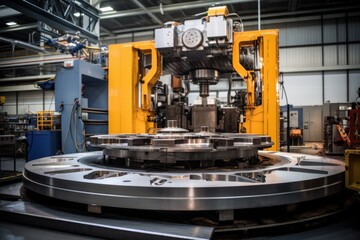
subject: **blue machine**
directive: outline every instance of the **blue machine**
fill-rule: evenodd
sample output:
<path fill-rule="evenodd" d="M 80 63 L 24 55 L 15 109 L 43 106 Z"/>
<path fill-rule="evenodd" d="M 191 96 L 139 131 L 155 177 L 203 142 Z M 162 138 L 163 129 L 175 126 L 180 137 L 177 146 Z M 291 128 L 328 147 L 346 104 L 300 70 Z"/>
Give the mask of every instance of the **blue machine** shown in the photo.
<path fill-rule="evenodd" d="M 34 160 L 35 159 L 54 155 L 61 150 L 61 133 L 62 132 L 58 131 L 42 130 L 44 131 L 29 131 L 26 133 L 27 137 L 28 145 L 28 161 Z"/>
<path fill-rule="evenodd" d="M 61 113 L 62 150 L 65 154 L 69 153 L 82 152 L 86 151 L 86 137 L 96 134 L 108 134 L 107 110 L 108 106 L 108 83 L 105 77 L 105 72 L 99 64 L 92 64 L 82 60 L 73 60 L 73 61 L 65 63 L 63 68 L 58 71 L 55 78 L 55 110 Z"/>

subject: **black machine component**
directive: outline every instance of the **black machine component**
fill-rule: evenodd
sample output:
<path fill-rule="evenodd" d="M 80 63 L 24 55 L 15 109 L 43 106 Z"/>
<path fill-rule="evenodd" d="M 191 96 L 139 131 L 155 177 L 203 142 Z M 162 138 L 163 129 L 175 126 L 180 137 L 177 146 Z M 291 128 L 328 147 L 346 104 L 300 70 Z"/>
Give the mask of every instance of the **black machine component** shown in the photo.
<path fill-rule="evenodd" d="M 201 102 L 197 102 L 190 106 L 183 101 L 180 106 L 170 107 L 175 104 L 170 101 L 167 102 L 167 108 L 165 116 L 166 120 L 177 120 L 183 128 L 187 128 L 191 131 L 195 132 L 199 132 L 203 126 L 207 126 L 210 132 L 239 132 L 241 123 L 244 123 L 245 105 L 245 95 L 236 93 L 231 103 L 231 91 L 232 79 L 241 79 L 234 69 L 232 61 L 232 52 L 233 36 L 234 32 L 241 31 L 241 24 L 228 16 L 226 7 L 223 14 L 215 15 L 211 15 L 207 18 L 195 19 L 190 19 L 180 23 L 176 22 L 167 22 L 163 28 L 155 30 L 155 48 L 159 51 L 163 58 L 163 73 L 177 76 L 181 76 L 182 81 L 187 91 L 182 95 L 187 96 L 189 89 L 189 83 L 198 85 Z M 253 71 L 255 101 L 253 105 L 258 106 L 262 104 L 262 81 L 260 71 L 262 64 L 260 57 L 259 46 L 259 42 L 255 40 L 248 45 L 241 46 L 240 51 L 240 62 L 246 69 Z M 226 106 L 221 106 L 218 102 L 208 99 L 211 85 L 214 85 L 225 79 L 229 80 L 228 100 Z M 187 123 L 184 125 L 184 116 L 186 116 Z M 241 129 L 242 133 L 246 129 Z M 165 121 L 162 121 L 162 127 Z"/>
<path fill-rule="evenodd" d="M 346 147 L 346 144 L 343 139 L 339 131 L 339 127 L 343 124 L 341 123 L 342 119 L 339 118 L 334 116 L 326 116 L 324 119 L 324 150 L 325 154 L 344 154 L 344 151 Z"/>

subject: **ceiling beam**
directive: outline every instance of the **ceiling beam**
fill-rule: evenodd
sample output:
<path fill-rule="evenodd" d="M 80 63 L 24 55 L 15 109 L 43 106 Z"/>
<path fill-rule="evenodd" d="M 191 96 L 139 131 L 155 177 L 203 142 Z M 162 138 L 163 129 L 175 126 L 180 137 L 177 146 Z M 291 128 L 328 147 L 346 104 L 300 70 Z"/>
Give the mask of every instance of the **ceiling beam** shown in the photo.
<path fill-rule="evenodd" d="M 54 54 L 55 53 L 51 53 L 47 54 L 41 54 L 33 56 L 28 56 L 13 58 L 0 58 L 0 69 L 3 68 L 15 67 L 42 64 L 57 63 L 61 63 L 65 61 L 74 59 L 74 57 L 70 55 L 62 54 L 58 53 Z"/>
<path fill-rule="evenodd" d="M 181 3 L 172 4 L 166 5 L 164 3 L 162 8 L 164 13 L 166 12 L 177 11 L 188 9 L 191 9 L 205 7 L 209 7 L 214 4 L 218 5 L 233 4 L 237 3 L 254 2 L 258 0 L 219 0 L 217 1 L 197 1 Z M 100 19 L 118 18 L 122 17 L 135 16 L 143 14 L 147 14 L 148 13 L 141 8 L 137 8 L 139 9 L 135 9 L 120 11 L 113 13 L 106 13 L 100 14 Z M 153 14 L 158 13 L 160 13 L 160 9 L 159 6 L 154 6 L 156 7 L 152 7 L 146 8 L 147 11 Z M 162 24 L 159 23 L 161 26 Z"/>
<path fill-rule="evenodd" d="M 17 46 L 23 48 L 37 52 L 46 52 L 44 48 L 39 47 L 29 43 L 18 40 L 11 39 L 2 37 L 0 35 L 0 41 L 8 43 L 13 46 Z"/>
<path fill-rule="evenodd" d="M 262 14 L 262 18 L 264 19 L 265 18 L 274 19 L 273 21 L 269 20 L 263 20 L 261 21 L 265 24 L 285 22 L 289 21 L 292 22 L 293 20 L 291 19 L 287 20 L 286 18 L 282 18 L 282 21 L 277 21 L 278 17 L 290 17 L 296 15 L 318 14 L 329 13 L 337 12 L 352 9 L 356 9 L 353 7 L 342 7 L 344 8 L 328 9 L 308 10 L 302 11 L 286 12 L 276 13 Z M 115 34 L 121 34 L 135 32 L 147 31 L 155 29 L 159 27 L 158 25 L 154 25 L 150 26 L 138 27 L 131 28 L 127 28 L 111 31 Z M 243 20 L 245 25 L 253 25 L 253 22 L 245 22 L 255 20 L 257 19 L 257 15 L 249 15 L 247 16 L 241 16 L 242 21 Z M 120 36 L 112 37 L 114 36 L 110 37 L 105 37 L 106 40 L 114 39 Z"/>
<path fill-rule="evenodd" d="M 18 81 L 16 82 L 22 81 L 20 82 L 27 81 L 31 81 L 35 80 L 46 79 L 55 77 L 55 74 L 49 74 L 45 75 L 41 75 L 29 76 L 16 77 L 2 78 L 1 77 L 0 82 L 4 83 L 5 82 L 11 82 Z M 35 88 L 34 90 L 36 90 Z"/>
<path fill-rule="evenodd" d="M 0 29 L 0 33 L 4 33 L 8 32 L 19 31 L 31 29 L 37 28 L 37 24 L 35 23 L 31 23 L 29 24 L 23 24 L 18 26 L 5 28 Z"/>
<path fill-rule="evenodd" d="M 288 5 L 288 10 L 291 11 L 296 11 L 298 8 L 300 4 L 301 0 L 289 0 Z"/>
<path fill-rule="evenodd" d="M 5 93 L 11 92 L 15 92 L 32 91 L 38 91 L 42 89 L 40 88 L 35 88 L 34 85 L 33 80 L 40 80 L 38 79 L 30 78 L 32 79 L 26 79 L 26 81 L 31 81 L 31 83 L 29 84 L 14 85 L 10 86 L 4 86 L 0 87 L 0 92 L 7 92 Z M 22 81 L 21 79 L 17 81 Z M 11 81 L 13 81 L 12 79 Z"/>
<path fill-rule="evenodd" d="M 118 30 L 114 30 L 113 33 L 117 34 L 126 33 L 136 32 L 152 30 L 159 27 L 158 25 L 150 25 L 152 26 L 147 26 L 131 28 L 127 28 Z"/>
<path fill-rule="evenodd" d="M 86 38 L 93 43 L 97 43 L 99 39 L 98 36 L 83 28 L 72 23 L 41 8 L 25 0 L 14 0 L 8 1 L 4 0 L 0 0 L 0 4 L 6 5 L 35 19 L 43 22 L 52 27 L 56 29 L 60 29 L 63 31 L 78 31 Z"/>
<path fill-rule="evenodd" d="M 115 19 L 108 19 L 110 20 L 117 24 L 120 28 L 125 28 L 127 27 L 123 25 L 125 24 L 122 24 L 119 20 Z"/>
<path fill-rule="evenodd" d="M 106 33 L 111 36 L 115 36 L 115 34 L 111 31 L 107 29 L 106 28 L 101 26 L 100 29 L 102 31 Z"/>
<path fill-rule="evenodd" d="M 139 7 L 148 15 L 156 22 L 161 25 L 163 25 L 163 22 L 156 16 L 152 13 L 142 4 L 137 0 L 131 0 Z"/>
<path fill-rule="evenodd" d="M 20 15 L 23 14 L 11 8 L 9 8 L 5 6 L 1 7 L 0 8 L 0 18 L 10 17 L 13 16 Z"/>

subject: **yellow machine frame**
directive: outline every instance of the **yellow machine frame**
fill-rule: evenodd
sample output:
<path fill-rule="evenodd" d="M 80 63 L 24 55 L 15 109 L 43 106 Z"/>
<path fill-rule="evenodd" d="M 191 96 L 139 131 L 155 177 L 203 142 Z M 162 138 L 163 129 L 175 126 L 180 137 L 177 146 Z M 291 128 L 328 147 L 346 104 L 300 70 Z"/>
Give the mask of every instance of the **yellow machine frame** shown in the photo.
<path fill-rule="evenodd" d="M 108 100 L 109 108 L 109 134 L 122 133 L 144 133 L 149 132 L 155 127 L 153 123 L 148 121 L 148 117 L 152 116 L 151 101 L 151 90 L 153 86 L 159 78 L 162 71 L 160 55 L 155 48 L 153 41 L 137 42 L 132 43 L 109 45 L 109 94 Z M 141 54 L 146 55 L 151 55 L 151 68 L 142 76 L 139 74 L 139 60 Z M 140 91 L 139 87 L 141 87 L 141 100 L 139 96 Z"/>
<path fill-rule="evenodd" d="M 270 150 L 279 150 L 280 146 L 280 117 L 279 106 L 278 83 L 279 70 L 278 59 L 278 30 L 263 30 L 259 31 L 234 32 L 233 57 L 233 67 L 242 78 L 246 80 L 247 88 L 247 94 L 246 121 L 243 125 L 246 129 L 248 133 L 266 134 L 270 136 L 274 144 Z M 254 81 L 252 71 L 247 71 L 240 63 L 240 50 L 242 46 L 253 46 L 256 41 L 259 46 L 260 52 L 260 59 L 262 59 L 262 67 L 260 71 L 262 82 L 262 104 L 259 106 L 255 106 Z"/>
<path fill-rule="evenodd" d="M 345 183 L 347 188 L 360 192 L 360 150 L 351 149 L 347 149 L 346 151 L 345 149 L 345 164 L 346 168 L 345 177 Z"/>
<path fill-rule="evenodd" d="M 153 123 L 148 121 L 148 117 L 153 115 L 150 104 L 151 98 L 151 89 L 161 75 L 162 71 L 161 57 L 154 46 L 154 41 L 147 41 L 122 44 L 109 45 L 109 134 L 124 133 L 147 133 L 156 127 Z M 270 150 L 279 150 L 280 139 L 279 116 L 278 77 L 278 30 L 264 30 L 260 31 L 234 32 L 233 57 L 233 67 L 246 82 L 247 86 L 248 101 L 246 109 L 246 121 L 243 125 L 249 133 L 267 134 L 272 137 L 274 144 Z M 251 71 L 247 71 L 240 63 L 240 50 L 242 46 L 249 46 L 254 45 L 255 41 L 258 44 L 262 61 L 262 67 L 260 71 L 263 85 L 262 94 L 262 103 L 259 107 L 254 105 L 254 79 Z M 142 79 L 139 75 L 139 58 L 140 54 L 151 54 L 151 68 Z M 139 100 L 139 87 L 141 84 L 141 100 Z"/>

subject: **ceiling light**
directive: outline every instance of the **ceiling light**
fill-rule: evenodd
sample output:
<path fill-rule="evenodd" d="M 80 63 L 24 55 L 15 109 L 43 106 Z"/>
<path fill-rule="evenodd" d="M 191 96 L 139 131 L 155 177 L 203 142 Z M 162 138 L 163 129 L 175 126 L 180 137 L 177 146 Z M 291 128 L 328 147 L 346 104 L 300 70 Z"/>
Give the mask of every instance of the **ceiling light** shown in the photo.
<path fill-rule="evenodd" d="M 84 13 L 82 13 L 80 14 L 79 12 L 75 12 L 77 13 L 72 14 L 76 17 L 84 16 Z"/>
<path fill-rule="evenodd" d="M 105 6 L 107 7 L 102 7 L 99 9 L 103 12 L 113 11 L 114 9 L 110 6 Z"/>
<path fill-rule="evenodd" d="M 17 23 L 15 22 L 7 22 L 6 25 L 11 26 L 17 25 Z"/>

